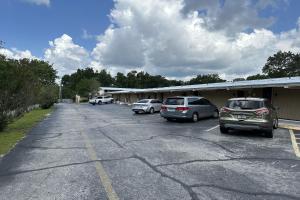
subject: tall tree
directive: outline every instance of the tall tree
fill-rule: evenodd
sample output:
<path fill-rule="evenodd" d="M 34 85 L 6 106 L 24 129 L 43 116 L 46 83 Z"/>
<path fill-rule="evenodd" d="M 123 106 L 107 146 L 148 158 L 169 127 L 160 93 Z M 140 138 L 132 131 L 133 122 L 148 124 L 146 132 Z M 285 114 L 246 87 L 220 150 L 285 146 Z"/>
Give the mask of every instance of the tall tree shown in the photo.
<path fill-rule="evenodd" d="M 300 75 L 300 54 L 294 54 L 291 52 L 284 52 L 280 51 L 275 54 L 274 55 L 269 57 L 266 64 L 264 66 L 262 70 L 263 72 L 271 78 L 287 77 Z"/>
<path fill-rule="evenodd" d="M 255 80 L 266 79 L 270 78 L 266 75 L 260 74 L 255 74 L 257 75 L 252 75 L 247 77 L 246 79 L 249 80 Z"/>
<path fill-rule="evenodd" d="M 207 74 L 205 75 L 197 75 L 197 77 L 196 78 L 192 78 L 188 83 L 189 84 L 203 84 L 210 83 L 225 82 L 225 80 L 221 79 L 218 74 Z"/>

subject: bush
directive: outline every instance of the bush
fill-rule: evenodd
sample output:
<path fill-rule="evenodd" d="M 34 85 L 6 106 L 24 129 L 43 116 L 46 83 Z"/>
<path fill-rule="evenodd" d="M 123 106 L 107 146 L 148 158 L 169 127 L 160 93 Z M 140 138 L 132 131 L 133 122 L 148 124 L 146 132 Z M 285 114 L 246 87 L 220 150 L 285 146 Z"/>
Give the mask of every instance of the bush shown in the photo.
<path fill-rule="evenodd" d="M 50 85 L 52 86 L 45 86 L 41 88 L 39 95 L 39 103 L 41 108 L 43 109 L 47 109 L 51 107 L 57 101 L 58 97 L 58 87 L 56 86 Z"/>

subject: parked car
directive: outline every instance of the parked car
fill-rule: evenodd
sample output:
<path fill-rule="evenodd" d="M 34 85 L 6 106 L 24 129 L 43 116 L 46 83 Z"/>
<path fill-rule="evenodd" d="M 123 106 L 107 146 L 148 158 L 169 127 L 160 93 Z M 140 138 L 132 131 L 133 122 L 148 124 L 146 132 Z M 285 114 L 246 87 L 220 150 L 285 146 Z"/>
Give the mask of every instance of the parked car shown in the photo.
<path fill-rule="evenodd" d="M 132 109 L 132 111 L 136 113 L 137 114 L 141 112 L 144 113 L 150 113 L 152 114 L 157 111 L 160 111 L 162 103 L 160 100 L 154 99 L 143 99 L 133 104 Z"/>
<path fill-rule="evenodd" d="M 175 119 L 189 119 L 195 122 L 199 120 L 201 118 L 209 117 L 213 117 L 217 118 L 219 114 L 218 108 L 208 100 L 202 97 L 192 96 L 176 96 L 178 97 L 173 97 L 167 98 L 163 105 L 162 105 L 160 113 L 162 117 L 163 117 L 169 121 Z"/>
<path fill-rule="evenodd" d="M 225 106 L 221 109 L 220 114 L 220 118 L 219 120 L 221 133 L 227 133 L 229 129 L 246 130 L 261 130 L 265 132 L 267 137 L 272 138 L 273 136 L 273 129 L 276 129 L 278 126 L 278 118 L 276 110 L 273 106 L 268 99 L 260 98 L 252 98 L 246 97 L 248 98 L 233 98 L 228 100 Z"/>
<path fill-rule="evenodd" d="M 96 97 L 89 100 L 89 103 L 94 105 L 97 104 L 109 103 L 113 103 L 114 99 L 112 97 L 108 96 L 98 96 L 100 97 Z"/>

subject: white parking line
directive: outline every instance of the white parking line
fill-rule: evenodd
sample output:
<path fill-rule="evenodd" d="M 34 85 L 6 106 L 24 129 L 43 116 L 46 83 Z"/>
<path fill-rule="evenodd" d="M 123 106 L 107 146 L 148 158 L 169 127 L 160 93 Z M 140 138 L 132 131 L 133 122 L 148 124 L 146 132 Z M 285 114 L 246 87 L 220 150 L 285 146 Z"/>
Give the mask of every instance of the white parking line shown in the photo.
<path fill-rule="evenodd" d="M 219 125 L 215 126 L 211 128 L 206 130 L 208 132 L 215 129 L 219 127 Z"/>

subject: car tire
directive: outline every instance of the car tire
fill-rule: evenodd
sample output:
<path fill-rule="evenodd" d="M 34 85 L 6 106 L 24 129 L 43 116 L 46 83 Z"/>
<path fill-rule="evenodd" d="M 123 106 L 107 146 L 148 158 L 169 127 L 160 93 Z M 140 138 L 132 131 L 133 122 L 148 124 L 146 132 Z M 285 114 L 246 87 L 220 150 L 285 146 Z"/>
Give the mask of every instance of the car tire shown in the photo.
<path fill-rule="evenodd" d="M 276 129 L 278 128 L 278 118 L 274 119 L 276 121 L 274 122 L 273 123 L 273 128 Z"/>
<path fill-rule="evenodd" d="M 272 128 L 269 130 L 265 131 L 265 137 L 268 138 L 273 138 L 273 128 Z"/>
<path fill-rule="evenodd" d="M 199 118 L 197 113 L 193 113 L 192 117 L 191 121 L 192 119 L 192 122 L 196 122 L 200 119 Z"/>
<path fill-rule="evenodd" d="M 101 105 L 102 103 L 102 101 L 98 101 L 98 105 Z"/>
<path fill-rule="evenodd" d="M 172 121 L 174 120 L 171 118 L 165 118 L 166 120 L 171 122 Z"/>
<path fill-rule="evenodd" d="M 213 114 L 213 118 L 218 118 L 219 116 L 219 111 L 217 110 L 215 110 Z"/>
<path fill-rule="evenodd" d="M 154 108 L 151 107 L 149 111 L 150 114 L 153 114 L 154 112 Z"/>
<path fill-rule="evenodd" d="M 223 126 L 220 126 L 220 131 L 223 135 L 224 134 L 228 133 L 228 129 Z"/>
<path fill-rule="evenodd" d="M 134 110 L 135 114 L 139 114 L 139 111 L 135 111 Z"/>

